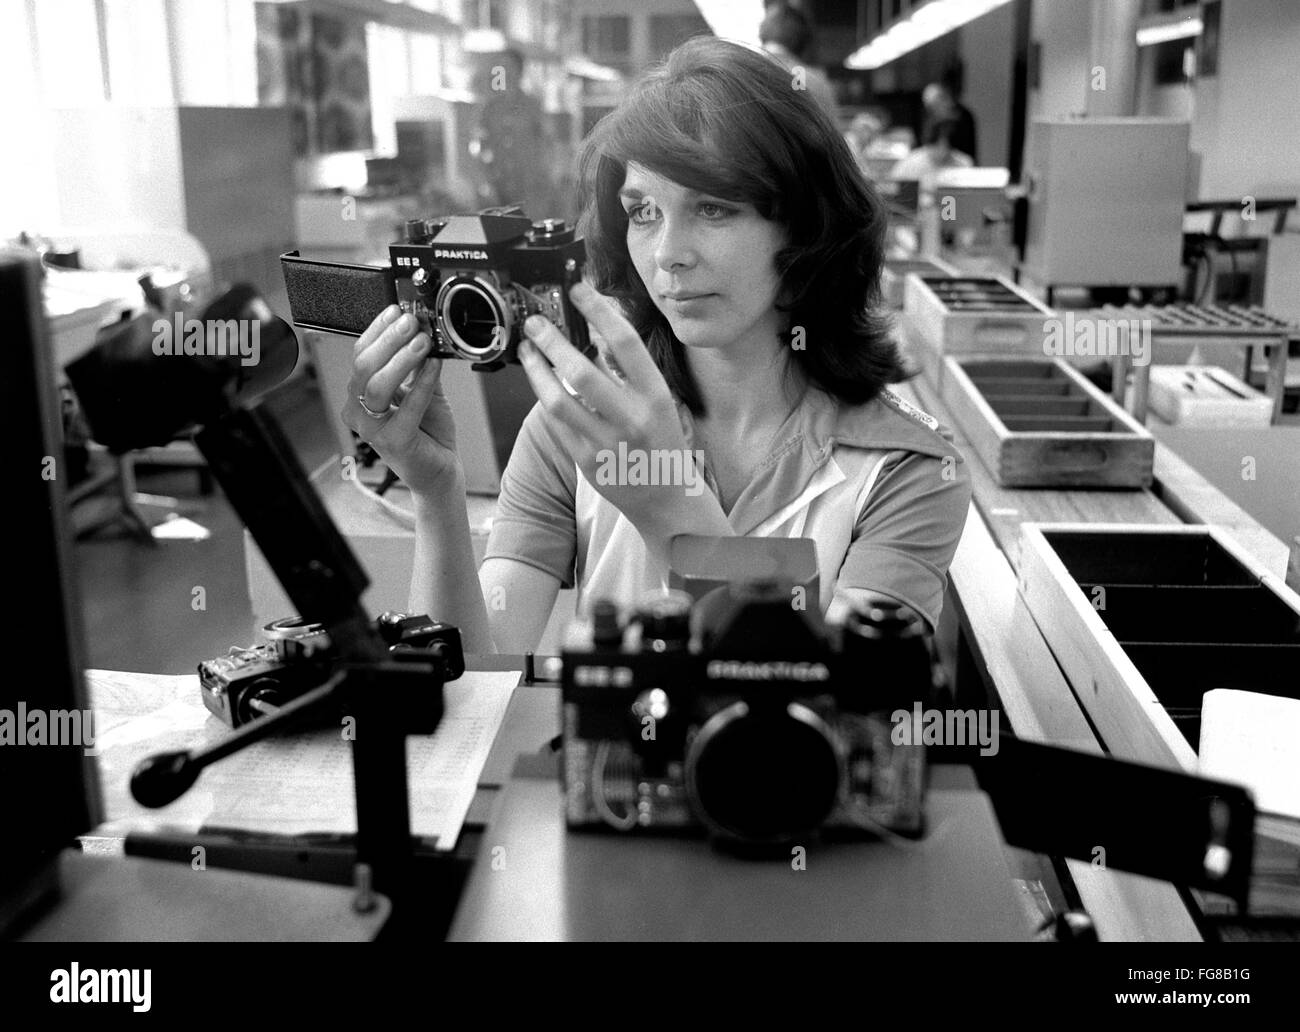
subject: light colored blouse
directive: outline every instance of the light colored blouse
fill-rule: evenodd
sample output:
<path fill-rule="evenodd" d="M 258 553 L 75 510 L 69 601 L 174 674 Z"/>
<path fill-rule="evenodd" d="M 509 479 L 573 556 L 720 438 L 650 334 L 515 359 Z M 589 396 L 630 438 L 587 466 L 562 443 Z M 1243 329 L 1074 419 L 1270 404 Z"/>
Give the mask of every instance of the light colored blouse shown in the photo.
<path fill-rule="evenodd" d="M 820 609 L 825 614 L 838 589 L 860 588 L 882 592 L 912 606 L 935 626 L 941 610 L 947 572 L 965 523 L 971 495 L 969 469 L 944 426 L 887 389 L 867 404 L 847 405 L 811 386 L 774 438 L 770 451 L 727 515 L 736 534 L 813 538 L 818 553 Z M 498 507 L 485 556 L 512 558 L 555 575 L 563 587 L 580 587 L 579 612 L 597 598 L 611 598 L 621 607 L 634 606 L 647 592 L 668 587 L 667 562 L 651 554 L 633 525 L 591 485 L 548 426 L 540 404 L 525 419 L 503 476 Z M 690 411 L 679 405 L 688 443 L 694 444 Z M 705 486 L 718 493 L 705 455 Z"/>

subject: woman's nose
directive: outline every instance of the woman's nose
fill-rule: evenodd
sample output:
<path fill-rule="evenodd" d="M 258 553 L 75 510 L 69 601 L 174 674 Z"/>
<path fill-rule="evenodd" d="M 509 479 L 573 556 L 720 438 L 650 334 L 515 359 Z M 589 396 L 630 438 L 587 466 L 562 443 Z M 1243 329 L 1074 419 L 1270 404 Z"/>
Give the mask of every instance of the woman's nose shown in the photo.
<path fill-rule="evenodd" d="M 681 223 L 664 217 L 661 223 L 660 232 L 655 251 L 655 263 L 665 272 L 693 265 L 696 260 L 695 248 L 688 231 Z"/>

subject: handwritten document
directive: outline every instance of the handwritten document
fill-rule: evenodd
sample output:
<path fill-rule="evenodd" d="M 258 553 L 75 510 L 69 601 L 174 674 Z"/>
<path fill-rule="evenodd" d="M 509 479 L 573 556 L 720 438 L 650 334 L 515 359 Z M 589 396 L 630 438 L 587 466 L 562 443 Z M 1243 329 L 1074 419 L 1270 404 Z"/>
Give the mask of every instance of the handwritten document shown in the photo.
<path fill-rule="evenodd" d="M 110 833 L 159 827 L 195 831 L 207 826 L 279 834 L 348 834 L 356 831 L 351 748 L 340 729 L 329 728 L 261 741 L 208 767 L 188 793 L 167 807 L 152 811 L 135 802 L 129 792 L 129 778 L 140 760 L 158 751 L 205 748 L 228 736 L 230 730 L 203 706 L 196 675 L 155 675 L 91 670 L 86 675 L 95 716 L 95 746 Z M 477 787 L 478 779 L 519 678 L 519 672 L 474 672 L 444 686 L 445 713 L 435 734 L 407 738 L 408 789 L 413 834 L 434 842 L 439 850 L 453 849 Z"/>

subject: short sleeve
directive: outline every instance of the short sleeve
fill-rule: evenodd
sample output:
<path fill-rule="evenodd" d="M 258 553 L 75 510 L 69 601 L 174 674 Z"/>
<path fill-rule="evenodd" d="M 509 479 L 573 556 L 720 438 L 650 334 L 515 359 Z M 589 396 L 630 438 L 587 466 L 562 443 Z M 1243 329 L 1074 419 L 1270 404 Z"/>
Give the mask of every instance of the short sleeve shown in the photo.
<path fill-rule="evenodd" d="M 577 470 L 567 451 L 547 426 L 544 410 L 537 403 L 524 419 L 502 478 L 497 509 L 487 543 L 485 557 L 514 559 L 555 576 L 564 588 L 574 587 L 577 544 L 575 505 Z"/>
<path fill-rule="evenodd" d="M 836 588 L 863 588 L 883 592 L 913 607 L 930 621 L 931 627 L 937 626 L 947 580 L 947 572 L 966 523 L 972 493 L 969 466 L 954 450 L 954 455 L 942 458 L 916 452 L 893 453 L 882 468 L 855 525 L 852 539 L 837 581 Z"/>

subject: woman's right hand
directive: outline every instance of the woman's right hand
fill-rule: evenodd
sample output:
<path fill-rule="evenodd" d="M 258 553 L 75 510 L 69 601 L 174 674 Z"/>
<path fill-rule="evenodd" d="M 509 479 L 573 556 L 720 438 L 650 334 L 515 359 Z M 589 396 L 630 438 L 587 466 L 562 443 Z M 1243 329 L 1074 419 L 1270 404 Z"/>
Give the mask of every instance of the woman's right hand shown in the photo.
<path fill-rule="evenodd" d="M 375 319 L 356 342 L 349 397 L 341 413 L 342 421 L 372 447 L 417 497 L 431 495 L 445 488 L 450 478 L 460 471 L 452 414 L 440 384 L 441 359 L 428 359 L 432 346 L 428 334 L 420 331 L 417 319 L 392 304 Z M 369 409 L 382 415 L 372 417 L 362 406 L 362 400 Z"/>

